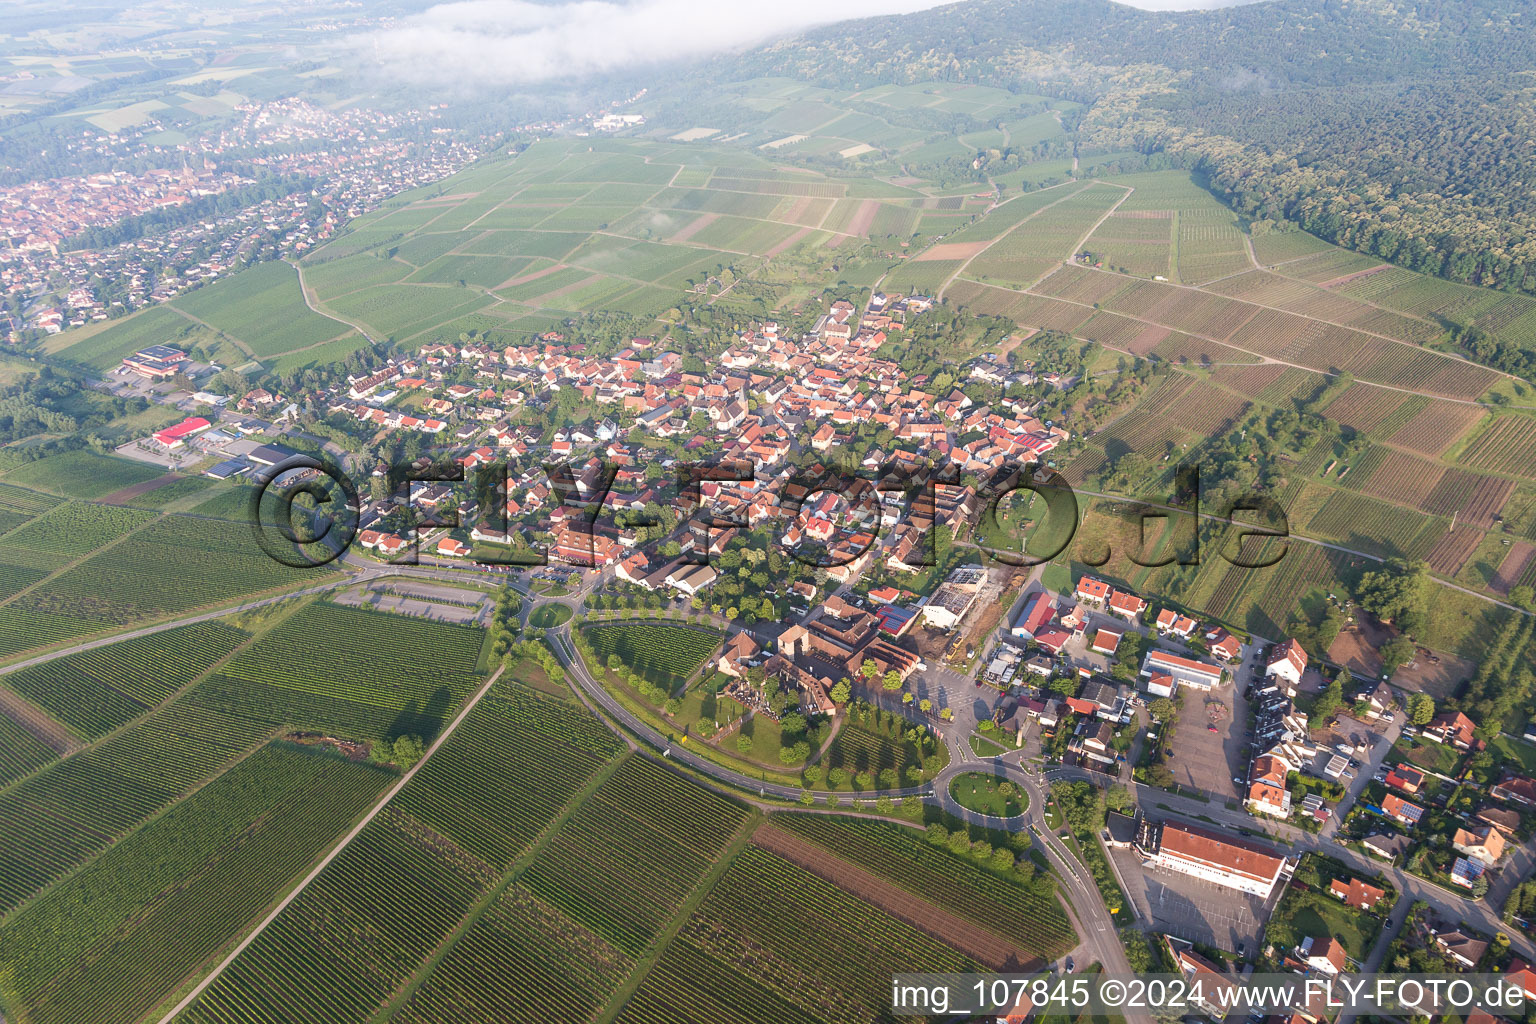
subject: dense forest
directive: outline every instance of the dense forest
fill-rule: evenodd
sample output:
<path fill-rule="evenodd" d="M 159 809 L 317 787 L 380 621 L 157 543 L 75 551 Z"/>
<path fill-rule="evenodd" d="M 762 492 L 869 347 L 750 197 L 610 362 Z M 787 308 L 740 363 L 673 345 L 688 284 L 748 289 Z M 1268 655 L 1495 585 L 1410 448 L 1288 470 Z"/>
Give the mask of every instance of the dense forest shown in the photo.
<path fill-rule="evenodd" d="M 1147 12 L 1101 0 L 974 0 L 919 13 L 842 23 L 736 58 L 721 58 L 701 73 L 721 81 L 750 77 L 768 63 L 784 74 L 839 88 L 865 88 L 881 82 L 965 81 L 1060 96 L 1091 104 L 1079 127 L 1080 141 L 1102 149 L 1127 148 L 1197 163 L 1209 184 L 1244 214 L 1291 222 L 1336 243 L 1458 281 L 1536 292 L 1536 205 L 1528 184 L 1536 170 L 1535 33 L 1522 0 L 1278 0 L 1213 11 Z"/>

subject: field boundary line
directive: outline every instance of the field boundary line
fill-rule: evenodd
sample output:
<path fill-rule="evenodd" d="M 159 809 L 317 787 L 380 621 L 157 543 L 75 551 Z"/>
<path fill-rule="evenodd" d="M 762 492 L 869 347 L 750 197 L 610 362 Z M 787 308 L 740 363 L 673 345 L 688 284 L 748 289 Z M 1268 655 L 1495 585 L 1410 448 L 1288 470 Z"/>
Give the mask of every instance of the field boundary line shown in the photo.
<path fill-rule="evenodd" d="M 244 651 L 263 634 L 241 630 L 247 636 L 228 653 L 213 663 L 184 686 L 160 702 L 147 708 L 140 714 L 94 739 L 85 739 L 69 733 L 74 745 L 67 751 L 60 751 L 58 760 L 0 786 L 0 795 L 19 787 L 25 781 L 36 777 L 52 766 L 83 752 L 99 747 L 129 731 L 140 726 L 149 718 L 189 693 Z M 0 682 L 0 713 L 4 713 L 5 697 L 12 697 L 34 707 L 30 702 L 7 684 Z M 8 676 L 23 667 L 19 664 L 0 668 L 0 676 Z M 67 726 L 39 707 L 39 713 L 67 730 Z M 202 621 L 185 624 L 185 628 L 201 625 Z M 46 664 L 60 656 L 54 656 L 36 664 Z M 285 613 L 285 618 L 298 611 L 297 607 Z M 178 804 L 186 798 L 177 799 Z M 156 635 L 151 633 L 144 636 Z"/>
<path fill-rule="evenodd" d="M 96 555 L 114 548 L 163 519 L 166 513 L 156 511 L 154 516 L 96 547 L 70 559 L 38 580 L 0 601 L 0 607 L 6 607 L 85 562 Z M 58 506 L 21 525 L 30 525 L 45 517 L 56 509 L 84 499 L 67 499 Z M 134 506 L 104 506 L 109 507 L 132 508 Z M 96 501 L 88 501 L 93 505 L 102 505 Z"/>
<path fill-rule="evenodd" d="M 359 333 L 372 345 L 380 343 L 363 327 L 320 308 L 318 292 L 314 293 L 314 300 L 311 299 L 311 287 L 305 282 L 302 268 L 297 263 L 289 262 L 290 267 L 294 269 L 300 285 L 301 294 L 307 307 L 313 312 L 346 326 Z M 332 339 L 328 339 L 326 344 L 346 335 L 342 334 Z"/>
<path fill-rule="evenodd" d="M 937 290 L 936 298 L 942 302 L 947 288 L 962 275 L 973 261 L 996 245 L 1013 232 L 1047 210 L 1091 187 L 1094 182 L 1073 180 L 1069 183 L 1065 182 L 1058 185 L 1020 194 L 1012 199 L 989 208 L 985 213 L 990 214 L 1012 202 L 1027 196 L 1068 184 L 1081 185 L 1059 198 L 1034 211 L 1015 224 L 1009 227 L 995 238 L 987 242 L 986 246 L 964 261 Z M 1038 283 L 1037 279 L 1030 287 Z"/>
<path fill-rule="evenodd" d="M 1432 581 L 1439 585 L 1523 616 L 1536 618 L 1535 612 L 1478 592 L 1437 575 L 1431 574 Z M 1378 564 L 1388 562 L 1387 558 L 1332 542 L 1307 536 L 1291 531 L 1284 536 L 1285 540 L 1309 544 L 1363 558 Z M 1189 514 L 1187 510 L 1124 495 L 1085 490 L 1078 490 L 1076 494 L 1113 501 L 1131 501 L 1168 511 Z M 1242 525 L 1233 519 L 1202 511 L 1198 514 L 1200 519 Z M 1339 488 L 1346 493 L 1358 493 Z"/>
<path fill-rule="evenodd" d="M 501 876 L 463 916 L 456 927 L 443 938 L 432 952 L 370 1020 L 376 1022 L 388 1021 L 404 1009 L 416 992 L 430 981 L 440 965 L 466 936 L 522 877 L 545 851 L 567 823 L 620 768 L 637 754 L 622 749 L 613 759 L 599 768 L 507 868 Z"/>
<path fill-rule="evenodd" d="M 162 1018 L 159 1024 L 169 1024 L 195 1001 L 234 961 L 321 873 L 362 831 L 410 781 L 444 744 L 505 671 L 502 665 L 488 678 L 424 753 L 420 760 L 386 791 L 368 812 L 310 872 L 197 986 Z"/>
<path fill-rule="evenodd" d="M 609 1024 L 619 1015 L 642 986 L 689 920 L 715 889 L 724 875 L 751 842 L 753 834 L 766 820 L 766 815 L 755 811 L 745 816 L 737 831 L 700 878 L 665 926 L 635 961 L 635 965 L 626 981 L 614 989 L 600 1013 L 595 1018 L 596 1024 Z"/>
<path fill-rule="evenodd" d="M 1092 179 L 1091 184 L 1109 184 L 1126 190 L 1094 223 L 1089 229 L 1076 240 L 1071 249 L 1062 259 L 1070 262 L 1093 235 L 1135 191 L 1134 186 L 1124 185 L 1113 182 L 1105 182 L 1098 179 Z M 1035 287 L 1043 277 L 1028 287 Z"/>

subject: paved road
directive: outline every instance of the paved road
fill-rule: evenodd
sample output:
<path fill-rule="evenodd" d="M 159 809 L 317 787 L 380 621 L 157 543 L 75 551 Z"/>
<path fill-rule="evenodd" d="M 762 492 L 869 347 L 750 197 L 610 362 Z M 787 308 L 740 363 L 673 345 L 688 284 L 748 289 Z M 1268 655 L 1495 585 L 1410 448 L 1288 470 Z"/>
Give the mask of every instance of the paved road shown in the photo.
<path fill-rule="evenodd" d="M 955 758 L 935 779 L 936 800 L 946 812 L 969 823 L 1010 831 L 1030 831 L 1033 846 L 1041 850 L 1054 867 L 1058 879 L 1067 897 L 1067 906 L 1079 936 L 1079 946 L 1072 952 L 1077 965 L 1098 962 L 1109 974 L 1133 974 L 1119 937 L 1115 919 L 1107 910 L 1089 871 L 1049 828 L 1045 818 L 1045 778 L 1003 758 L 991 759 L 985 766 L 976 764 L 974 756 L 969 763 Z M 977 770 L 1002 775 L 1029 794 L 1029 806 L 1021 817 L 997 818 L 963 808 L 950 795 L 950 782 L 957 776 Z M 1151 1021 L 1147 1015 L 1126 1014 L 1128 1020 L 1139 1022 Z"/>
<path fill-rule="evenodd" d="M 1442 917 L 1452 923 L 1462 921 L 1490 935 L 1502 931 L 1509 935 L 1517 952 L 1527 959 L 1536 958 L 1536 944 L 1505 927 L 1489 901 L 1475 901 L 1461 896 L 1404 870 L 1328 839 L 1277 821 L 1256 818 L 1241 810 L 1232 810 L 1217 802 L 1208 803 L 1131 782 L 1130 787 L 1138 805 L 1150 814 L 1155 810 L 1175 814 L 1201 824 L 1213 824 L 1231 831 L 1246 829 L 1252 832 L 1267 832 L 1272 840 L 1285 846 L 1287 853 L 1318 851 L 1338 859 L 1362 874 L 1382 874 L 1390 879 L 1404 901 L 1423 900 Z M 1049 779 L 1102 781 L 1091 773 L 1071 767 L 1053 767 L 1046 774 Z M 1008 772 L 1010 780 L 1019 777 L 1012 771 Z"/>
<path fill-rule="evenodd" d="M 585 665 L 575 653 L 567 625 L 547 633 L 558 659 L 572 680 L 578 685 L 587 701 L 597 706 L 609 717 L 656 749 L 667 751 L 670 758 L 699 772 L 735 787 L 758 795 L 793 801 L 800 797 L 802 789 L 767 781 L 727 767 L 687 749 L 686 744 L 664 735 L 639 719 L 620 704 L 587 670 Z M 888 796 L 921 796 L 931 793 L 931 787 L 884 791 Z M 826 796 L 818 794 L 818 800 L 824 801 Z"/>
<path fill-rule="evenodd" d="M 1082 779 L 1102 785 L 1105 777 L 1076 768 L 1054 767 L 1043 774 L 1020 765 L 1017 751 L 1003 758 L 979 759 L 969 748 L 969 738 L 977 715 L 968 714 L 972 685 L 962 674 L 930 669 L 928 684 L 947 696 L 957 720 L 942 727 L 951 762 L 928 786 L 885 791 L 888 796 L 929 798 L 959 819 L 1011 831 L 1031 830 L 1033 842 L 1054 865 L 1082 941 L 1077 954 L 1103 964 L 1109 971 L 1130 973 L 1114 924 L 1087 870 L 1044 824 L 1046 786 L 1057 779 Z M 1402 906 L 1423 899 L 1450 921 L 1464 921 L 1491 934 L 1504 928 L 1487 903 L 1463 899 L 1433 884 L 1333 842 L 1328 835 L 1317 836 L 1278 822 L 1260 821 L 1244 812 L 1130 783 L 1136 802 L 1230 829 L 1265 830 L 1295 851 L 1320 849 L 1361 871 L 1389 875 L 1402 896 Z M 546 632 L 554 652 L 584 700 L 627 730 L 626 743 L 641 740 L 698 773 L 739 790 L 785 801 L 799 800 L 802 789 L 756 778 L 694 753 L 630 714 L 588 671 L 572 647 L 569 624 Z M 281 600 L 393 576 L 424 579 L 506 583 L 528 595 L 528 578 L 432 566 L 393 566 L 370 562 L 349 553 L 343 564 L 356 572 L 307 588 L 173 620 L 74 645 L 0 668 L 0 674 L 114 642 L 269 605 Z M 949 783 L 957 774 L 978 769 L 999 772 L 1030 795 L 1030 809 L 1015 819 L 992 819 L 958 806 L 949 795 Z M 562 603 L 576 609 L 587 594 L 607 580 L 609 573 L 587 573 L 570 593 L 554 597 L 531 595 L 523 603 L 523 619 L 543 602 Z M 1519 849 L 1499 881 L 1518 881 L 1517 867 L 1536 859 L 1536 843 Z M 499 669 L 446 729 L 422 761 L 434 753 L 499 674 Z M 1536 947 L 1518 934 L 1511 934 L 1517 953 L 1536 960 Z M 223 963 L 187 1000 L 217 977 Z M 284 901 L 285 905 L 308 884 L 308 879 Z M 1386 938 L 1372 957 L 1384 956 Z M 815 800 L 824 804 L 827 795 L 818 793 Z M 1364 778 L 1356 780 L 1356 789 L 1363 789 Z"/>

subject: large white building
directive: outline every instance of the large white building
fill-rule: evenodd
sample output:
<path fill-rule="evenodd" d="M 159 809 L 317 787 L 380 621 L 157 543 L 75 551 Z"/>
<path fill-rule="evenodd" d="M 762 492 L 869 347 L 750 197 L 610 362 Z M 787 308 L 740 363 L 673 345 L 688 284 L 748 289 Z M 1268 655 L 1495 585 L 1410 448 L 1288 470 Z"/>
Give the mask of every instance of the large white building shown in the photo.
<path fill-rule="evenodd" d="M 973 566 L 963 566 L 951 572 L 948 578 L 929 598 L 921 608 L 923 617 L 926 622 L 940 629 L 953 629 L 962 621 L 976 603 L 985 574 L 983 569 Z"/>
<path fill-rule="evenodd" d="M 1221 666 L 1172 654 L 1166 651 L 1154 650 L 1148 653 L 1144 659 L 1140 674 L 1149 679 L 1156 677 L 1168 677 L 1178 684 L 1205 690 L 1213 689 L 1220 684 L 1223 672 Z"/>
<path fill-rule="evenodd" d="M 1148 864 L 1172 870 L 1267 899 L 1290 873 L 1290 865 L 1285 858 L 1264 847 L 1192 826 L 1169 822 L 1155 823 L 1142 819 L 1137 828 L 1136 848 Z"/>
<path fill-rule="evenodd" d="M 1299 685 L 1301 677 L 1307 668 L 1308 656 L 1297 640 L 1291 639 L 1276 645 L 1266 664 L 1265 674 L 1266 678 L 1282 680 L 1292 687 Z"/>

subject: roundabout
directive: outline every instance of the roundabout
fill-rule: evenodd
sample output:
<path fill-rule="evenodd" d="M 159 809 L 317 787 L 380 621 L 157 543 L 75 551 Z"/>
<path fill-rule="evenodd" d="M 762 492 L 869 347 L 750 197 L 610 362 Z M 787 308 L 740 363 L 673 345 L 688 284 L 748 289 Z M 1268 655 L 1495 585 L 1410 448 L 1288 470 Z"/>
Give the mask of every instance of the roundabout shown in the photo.
<path fill-rule="evenodd" d="M 1022 816 L 1029 807 L 1029 794 L 1025 788 L 999 775 L 973 771 L 955 775 L 949 780 L 949 795 L 953 801 L 968 810 L 993 818 L 1004 819 Z"/>

